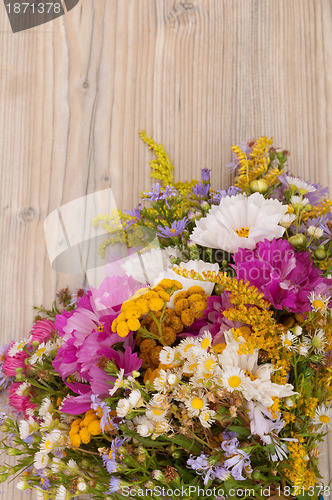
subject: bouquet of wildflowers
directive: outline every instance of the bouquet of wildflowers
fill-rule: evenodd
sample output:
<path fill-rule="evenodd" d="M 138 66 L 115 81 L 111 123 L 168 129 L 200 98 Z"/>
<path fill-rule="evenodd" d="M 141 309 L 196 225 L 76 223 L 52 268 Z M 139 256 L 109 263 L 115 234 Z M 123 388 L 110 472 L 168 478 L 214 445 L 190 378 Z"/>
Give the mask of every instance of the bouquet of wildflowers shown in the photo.
<path fill-rule="evenodd" d="M 209 169 L 203 169 L 201 181 L 173 182 L 173 165 L 163 148 L 142 132 L 141 136 L 157 156 L 151 163 L 155 183 L 150 192 L 144 192 L 138 208 L 117 215 L 101 214 L 92 223 L 108 229 L 109 236 L 99 249 L 103 256 L 120 238 L 130 241 L 133 248 L 146 229 L 158 240 L 158 245 L 146 244 L 145 250 L 118 261 L 99 286 L 59 292 L 51 311 L 40 307 L 30 334 L 2 349 L 1 386 L 4 392 L 1 422 L 4 435 L 1 445 L 4 455 L 16 455 L 16 465 L 2 465 L 0 479 L 4 482 L 11 474 L 18 478 L 18 489 L 35 489 L 37 499 L 66 500 L 85 493 L 97 499 L 154 498 L 159 500 L 244 498 L 271 499 L 281 498 L 318 499 L 330 496 L 329 484 L 323 484 L 318 468 L 319 446 L 331 425 L 332 415 L 331 241 L 332 215 L 326 187 L 299 179 L 286 170 L 288 152 L 273 147 L 272 140 L 264 137 L 233 147 L 234 159 L 230 166 L 235 182 L 226 190 L 211 188 Z"/>

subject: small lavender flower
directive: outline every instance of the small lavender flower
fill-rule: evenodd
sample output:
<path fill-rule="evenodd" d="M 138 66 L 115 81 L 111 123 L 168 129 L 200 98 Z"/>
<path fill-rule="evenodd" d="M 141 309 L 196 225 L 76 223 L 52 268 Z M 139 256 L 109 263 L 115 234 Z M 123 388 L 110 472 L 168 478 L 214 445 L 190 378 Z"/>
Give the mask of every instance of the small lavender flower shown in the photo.
<path fill-rule="evenodd" d="M 185 218 L 175 221 L 174 220 L 170 227 L 165 227 L 159 226 L 156 228 L 160 231 L 155 234 L 164 238 L 171 238 L 180 235 L 184 230 L 186 226 L 189 222 L 189 221 L 185 216 Z"/>
<path fill-rule="evenodd" d="M 201 182 L 198 182 L 194 188 L 192 188 L 192 190 L 197 197 L 202 198 L 206 197 L 209 193 L 210 188 L 210 184 L 205 184 Z"/>
<path fill-rule="evenodd" d="M 205 182 L 209 183 L 210 181 L 210 175 L 211 169 L 203 168 L 205 169 L 201 169 L 201 177 L 203 182 L 205 183 Z"/>
<path fill-rule="evenodd" d="M 214 193 L 212 195 L 212 199 L 211 201 L 215 204 L 219 204 L 222 198 L 224 198 L 227 196 L 234 196 L 241 192 L 241 190 L 235 186 L 231 186 L 226 190 L 218 190 Z"/>
<path fill-rule="evenodd" d="M 250 457 L 244 450 L 238 449 L 232 457 L 227 459 L 224 463 L 224 467 L 230 471 L 235 480 L 245 480 L 246 478 L 242 474 L 244 470 L 247 474 L 252 472 Z"/>
<path fill-rule="evenodd" d="M 107 424 L 112 426 L 114 429 L 118 429 L 119 427 L 109 415 L 111 411 L 111 408 L 105 403 L 107 402 L 101 401 L 98 397 L 98 395 L 92 395 L 91 398 L 92 403 L 91 404 L 91 408 L 95 410 L 98 410 L 102 412 L 102 417 L 100 423 L 100 427 L 104 433 L 105 427 Z"/>
<path fill-rule="evenodd" d="M 235 436 L 234 438 L 224 441 L 223 441 L 221 446 L 222 448 L 225 452 L 226 457 L 229 457 L 236 453 L 238 449 L 239 443 L 238 439 Z"/>
<path fill-rule="evenodd" d="M 150 192 L 145 192 L 143 193 L 143 197 L 151 200 L 152 201 L 166 200 L 166 204 L 169 209 L 169 206 L 167 200 L 168 197 L 173 197 L 177 195 L 176 190 L 173 186 L 169 186 L 167 185 L 164 189 L 164 191 L 161 190 L 161 186 L 160 183 L 154 183 Z"/>
<path fill-rule="evenodd" d="M 109 489 L 109 490 L 107 493 L 111 494 L 117 492 L 121 487 L 121 480 L 118 478 L 113 476 L 113 477 L 110 478 Z"/>
<path fill-rule="evenodd" d="M 132 211 L 126 210 L 124 211 L 134 218 L 132 220 L 127 222 L 125 228 L 125 229 L 132 225 L 140 220 L 142 216 L 141 212 L 143 207 L 142 204 L 138 204 L 138 206 Z"/>
<path fill-rule="evenodd" d="M 201 455 L 193 459 L 191 454 L 190 457 L 187 461 L 187 465 L 189 465 L 192 469 L 196 471 L 196 473 L 203 476 L 204 478 L 204 484 L 206 485 L 210 479 L 214 477 L 215 470 L 208 460 L 208 457 L 203 453 L 201 453 Z"/>

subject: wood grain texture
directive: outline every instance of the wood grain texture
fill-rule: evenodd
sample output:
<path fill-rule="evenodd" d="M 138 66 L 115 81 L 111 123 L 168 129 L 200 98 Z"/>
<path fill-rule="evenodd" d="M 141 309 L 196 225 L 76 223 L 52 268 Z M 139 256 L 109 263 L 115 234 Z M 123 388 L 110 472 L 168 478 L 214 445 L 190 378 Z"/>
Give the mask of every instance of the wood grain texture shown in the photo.
<path fill-rule="evenodd" d="M 4 7 L 0 6 L 0 57 L 1 229 L 1 289 L 0 312 L 3 342 L 22 337 L 32 324 L 34 303 L 50 305 L 56 291 L 68 283 L 73 289 L 81 284 L 82 276 L 58 274 L 49 265 L 43 234 L 43 221 L 51 211 L 65 203 L 97 190 L 112 187 L 119 208 L 131 208 L 137 204 L 140 191 L 150 187 L 150 154 L 137 135 L 141 128 L 164 145 L 174 162 L 177 179 L 198 178 L 202 167 L 213 169 L 213 186 L 228 186 L 229 172 L 225 166 L 231 159 L 230 145 L 260 135 L 273 135 L 276 144 L 291 151 L 289 166 L 296 174 L 332 187 L 332 171 L 329 163 L 332 155 L 332 4 L 329 0 L 82 0 L 80 4 L 62 18 L 25 32 L 12 34 Z M 4 498 L 20 499 L 20 495 L 12 484 L 1 485 Z M 327 458 L 322 461 L 325 477 L 332 473 L 331 463 Z"/>

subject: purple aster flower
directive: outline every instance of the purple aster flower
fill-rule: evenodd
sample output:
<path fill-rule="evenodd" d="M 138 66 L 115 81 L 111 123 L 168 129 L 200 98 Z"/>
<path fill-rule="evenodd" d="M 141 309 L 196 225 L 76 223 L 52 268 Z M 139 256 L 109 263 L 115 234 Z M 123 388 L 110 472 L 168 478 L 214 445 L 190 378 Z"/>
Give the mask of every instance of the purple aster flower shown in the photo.
<path fill-rule="evenodd" d="M 122 446 L 125 441 L 126 443 L 126 438 L 124 439 L 117 438 L 112 441 L 111 445 L 111 449 L 108 455 L 104 454 L 102 455 L 103 463 L 107 470 L 110 474 L 114 472 L 116 472 L 118 463 L 117 463 L 116 459 L 117 449 L 121 446 Z"/>
<path fill-rule="evenodd" d="M 171 238 L 179 235 L 182 233 L 189 222 L 189 221 L 185 216 L 185 218 L 178 220 L 172 222 L 171 227 L 165 227 L 159 226 L 156 228 L 160 231 L 156 233 L 156 234 L 161 237 L 166 238 Z"/>
<path fill-rule="evenodd" d="M 234 196 L 242 191 L 242 190 L 235 186 L 231 186 L 226 190 L 218 190 L 214 193 L 212 193 L 212 196 L 211 201 L 215 204 L 220 204 L 221 199 L 226 197 L 227 196 Z"/>
<path fill-rule="evenodd" d="M 238 449 L 232 457 L 227 459 L 224 463 L 224 467 L 230 471 L 235 480 L 244 480 L 247 478 L 242 475 L 243 472 L 250 473 L 252 472 L 250 457 L 244 450 Z"/>
<path fill-rule="evenodd" d="M 196 473 L 203 476 L 204 478 L 204 484 L 206 485 L 211 477 L 213 477 L 214 471 L 214 467 L 209 463 L 208 458 L 204 453 L 200 453 L 202 454 L 192 459 L 193 455 L 190 455 L 190 457 L 187 461 L 187 465 L 189 465 L 192 469 L 196 471 Z"/>
<path fill-rule="evenodd" d="M 204 198 L 207 196 L 208 196 L 210 188 L 210 184 L 206 184 L 201 182 L 198 182 L 194 188 L 192 188 L 192 190 L 196 196 L 200 198 Z"/>
<path fill-rule="evenodd" d="M 125 229 L 132 225 L 132 224 L 136 223 L 140 220 L 142 216 L 141 212 L 143 207 L 142 204 L 138 204 L 138 205 L 133 211 L 125 210 L 125 212 L 129 214 L 133 219 L 132 220 L 127 222 L 125 226 Z"/>
<path fill-rule="evenodd" d="M 167 198 L 176 196 L 176 189 L 172 186 L 166 186 L 163 192 L 160 183 L 154 183 L 150 192 L 143 192 L 143 196 L 142 197 L 149 199 L 153 202 L 154 201 L 165 200 L 166 202 L 167 207 L 169 208 L 168 201 L 167 203 Z"/>
<path fill-rule="evenodd" d="M 201 169 L 201 178 L 204 183 L 206 182 L 209 183 L 210 181 L 210 175 L 211 169 L 203 168 L 205 169 Z"/>
<path fill-rule="evenodd" d="M 119 429 L 119 427 L 115 422 L 110 416 L 111 409 L 107 404 L 106 402 L 99 399 L 98 395 L 93 394 L 91 397 L 91 408 L 102 413 L 102 416 L 100 422 L 100 426 L 103 432 L 104 432 L 105 428 L 106 425 L 110 426 L 114 429 Z"/>
<path fill-rule="evenodd" d="M 330 285 L 331 281 L 323 277 L 319 269 L 313 266 L 310 251 L 296 252 L 287 240 L 275 239 L 271 241 L 266 240 L 259 242 L 254 250 L 240 249 L 234 255 L 234 267 L 238 278 L 255 286 L 262 292 L 267 300 L 277 309 L 284 308 L 291 312 L 298 313 L 304 313 L 312 309 L 307 295 L 322 284 Z"/>

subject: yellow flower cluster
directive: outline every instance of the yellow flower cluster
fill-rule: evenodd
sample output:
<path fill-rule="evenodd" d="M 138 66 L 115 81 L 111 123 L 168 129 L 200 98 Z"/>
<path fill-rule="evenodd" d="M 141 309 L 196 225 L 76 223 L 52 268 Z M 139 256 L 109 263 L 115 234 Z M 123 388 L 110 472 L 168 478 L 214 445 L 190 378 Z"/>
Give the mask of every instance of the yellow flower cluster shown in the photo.
<path fill-rule="evenodd" d="M 248 155 L 237 145 L 232 146 L 232 151 L 237 157 L 240 166 L 238 178 L 235 185 L 247 193 L 251 182 L 258 179 L 266 181 L 267 186 L 273 185 L 282 171 L 277 168 L 279 167 L 273 167 L 269 172 L 270 159 L 268 155 L 269 149 L 273 142 L 273 138 L 260 137 L 255 141 L 253 141 L 251 150 Z"/>
<path fill-rule="evenodd" d="M 141 325 L 140 320 L 141 317 L 146 315 L 150 312 L 154 313 L 160 311 L 164 308 L 166 302 L 170 301 L 170 296 L 174 291 L 182 288 L 182 284 L 175 280 L 164 279 L 155 287 L 151 289 L 144 289 L 135 294 L 133 298 L 123 303 L 121 307 L 121 311 L 118 317 L 112 322 L 112 331 L 117 333 L 121 337 L 126 337 L 130 331 L 138 331 Z"/>
<path fill-rule="evenodd" d="M 291 482 L 295 490 L 295 494 L 300 494 L 302 489 L 307 490 L 318 482 L 317 481 L 316 476 L 314 472 L 308 469 L 308 456 L 306 450 L 303 445 L 304 441 L 304 438 L 298 435 L 293 435 L 299 440 L 296 442 L 288 442 L 288 448 L 290 454 L 288 468 L 283 468 L 283 472 L 285 475 Z"/>
<path fill-rule="evenodd" d="M 316 218 L 329 213 L 331 211 L 332 205 L 332 201 L 326 198 L 324 198 L 320 203 L 315 206 L 312 206 L 310 210 L 303 212 L 302 217 L 303 220 L 307 220 L 311 218 Z"/>
<path fill-rule="evenodd" d="M 298 404 L 298 406 L 304 405 L 303 406 L 303 410 L 306 416 L 312 418 L 315 416 L 315 412 L 319 401 L 319 399 L 314 397 L 311 397 L 308 402 L 307 400 L 306 402 L 306 398 L 301 398 Z"/>
<path fill-rule="evenodd" d="M 174 308 L 175 312 L 180 318 L 184 326 L 187 327 L 191 326 L 195 320 L 202 316 L 203 312 L 206 308 L 207 304 L 207 299 L 208 297 L 200 286 L 192 286 L 186 291 L 178 293 L 174 299 Z"/>
<path fill-rule="evenodd" d="M 141 130 L 139 134 L 141 138 L 155 154 L 157 158 L 149 162 L 152 169 L 151 177 L 162 181 L 163 186 L 170 185 L 170 186 L 174 184 L 173 180 L 174 174 L 173 175 L 174 167 L 169 157 L 164 148 L 161 144 L 156 143 L 151 137 L 147 136 L 145 130 Z"/>
<path fill-rule="evenodd" d="M 83 419 L 79 418 L 74 420 L 71 425 L 71 428 L 69 432 L 70 442 L 74 447 L 78 447 L 82 444 L 80 443 L 87 444 L 91 441 L 91 436 L 96 436 L 102 433 L 100 425 L 100 420 L 96 412 L 92 409 L 85 413 L 85 417 Z"/>

